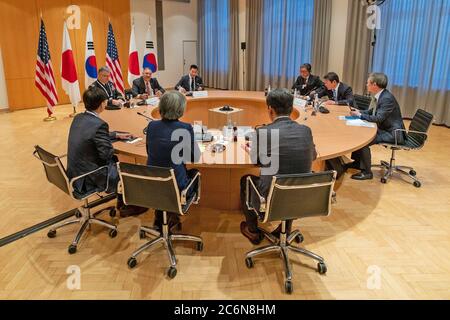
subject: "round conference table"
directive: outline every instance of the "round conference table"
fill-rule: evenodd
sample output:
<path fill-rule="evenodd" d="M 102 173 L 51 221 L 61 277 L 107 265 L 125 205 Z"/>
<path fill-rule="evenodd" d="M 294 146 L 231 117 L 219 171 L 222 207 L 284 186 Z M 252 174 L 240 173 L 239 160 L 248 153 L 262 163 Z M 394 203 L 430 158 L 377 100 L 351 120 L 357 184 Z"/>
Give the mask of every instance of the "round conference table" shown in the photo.
<path fill-rule="evenodd" d="M 246 174 L 252 174 L 259 175 L 259 169 L 252 163 L 248 154 L 244 151 L 245 137 L 240 137 L 237 142 L 230 142 L 224 152 L 215 154 L 208 149 L 207 143 L 199 147 L 202 151 L 202 156 L 199 162 L 187 166 L 198 168 L 202 174 L 202 192 L 200 205 L 204 207 L 225 210 L 238 210 L 240 206 L 240 178 Z M 345 106 L 329 106 L 330 113 L 313 115 L 311 109 L 306 109 L 295 106 L 290 118 L 311 128 L 318 156 L 312 167 L 316 171 L 324 170 L 326 160 L 348 154 L 369 144 L 375 138 L 377 128 L 348 126 L 344 120 L 340 120 L 338 116 L 349 115 L 349 108 Z M 230 91 L 209 91 L 207 97 L 192 98 L 188 97 L 186 110 L 184 115 L 180 120 L 191 124 L 201 121 L 215 135 L 221 135 L 222 130 L 208 127 L 209 122 L 216 124 L 216 119 L 210 115 L 213 109 L 227 105 L 240 110 L 237 125 L 253 127 L 271 123 L 268 115 L 265 96 L 263 92 Z M 145 117 L 139 116 L 138 112 L 156 120 L 160 118 L 158 106 L 143 106 L 136 108 L 124 108 L 120 110 L 103 112 L 101 116 L 109 125 L 111 131 L 128 132 L 143 139 L 133 144 L 121 142 L 114 143 L 114 147 L 118 155 L 120 161 L 145 165 L 147 161 L 146 141 L 143 129 L 147 127 L 148 121 Z"/>

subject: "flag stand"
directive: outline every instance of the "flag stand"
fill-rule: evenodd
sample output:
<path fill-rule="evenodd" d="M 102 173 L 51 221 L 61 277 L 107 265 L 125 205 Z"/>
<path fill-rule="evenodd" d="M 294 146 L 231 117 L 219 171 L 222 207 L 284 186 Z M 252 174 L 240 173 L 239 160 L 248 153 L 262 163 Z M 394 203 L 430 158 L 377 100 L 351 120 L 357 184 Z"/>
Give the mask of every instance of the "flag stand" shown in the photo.
<path fill-rule="evenodd" d="M 57 120 L 57 118 L 53 116 L 50 116 L 45 118 L 42 120 L 45 122 L 52 122 Z"/>
<path fill-rule="evenodd" d="M 76 108 L 77 107 L 73 106 L 73 113 L 69 114 L 70 119 L 71 118 L 74 118 L 77 114 Z"/>

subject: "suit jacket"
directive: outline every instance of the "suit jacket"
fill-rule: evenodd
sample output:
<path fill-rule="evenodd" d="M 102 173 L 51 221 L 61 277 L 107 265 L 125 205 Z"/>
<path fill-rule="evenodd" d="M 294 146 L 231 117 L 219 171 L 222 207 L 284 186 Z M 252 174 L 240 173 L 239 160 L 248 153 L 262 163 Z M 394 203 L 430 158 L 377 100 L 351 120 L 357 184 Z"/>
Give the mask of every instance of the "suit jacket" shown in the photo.
<path fill-rule="evenodd" d="M 108 124 L 97 116 L 93 114 L 85 112 L 76 116 L 73 121 L 70 129 L 68 143 L 68 163 L 67 174 L 70 179 L 87 173 L 97 169 L 103 166 L 112 164 L 117 161 L 111 141 L 115 137 L 115 133 L 110 133 Z M 74 186 L 75 190 L 80 193 L 84 193 L 97 188 L 102 189 L 106 186 L 107 171 L 100 172 L 77 181 Z"/>
<path fill-rule="evenodd" d="M 146 86 L 143 77 L 141 77 L 133 81 L 132 91 L 133 97 L 146 93 Z M 150 81 L 150 85 L 156 95 L 157 90 L 164 94 L 165 90 L 161 87 L 156 78 L 151 78 Z"/>
<path fill-rule="evenodd" d="M 400 107 L 396 99 L 389 90 L 384 90 L 381 94 L 377 102 L 377 106 L 375 114 L 373 109 L 367 110 L 362 112 L 361 119 L 371 122 L 376 123 L 378 127 L 377 138 L 377 142 L 395 143 L 395 138 L 394 133 L 396 129 L 405 129 L 401 112 Z M 404 131 L 397 136 L 397 140 L 399 144 L 403 144 L 404 140 Z"/>
<path fill-rule="evenodd" d="M 326 90 L 324 84 L 320 79 L 320 77 L 312 75 L 310 75 L 307 82 L 306 81 L 303 77 L 299 76 L 294 84 L 292 88 L 294 91 L 296 88 L 299 93 L 300 91 L 300 95 L 305 96 L 310 95 L 312 91 L 316 91 L 318 93 L 322 92 Z"/>
<path fill-rule="evenodd" d="M 112 106 L 112 100 L 116 100 L 121 99 L 125 101 L 125 99 L 120 92 L 116 89 L 114 85 L 111 81 L 109 82 L 105 85 L 101 84 L 97 79 L 91 86 L 94 86 L 99 88 L 105 92 L 107 94 L 108 98 L 108 106 Z"/>
<path fill-rule="evenodd" d="M 196 91 L 198 91 L 198 88 L 201 87 L 203 88 L 203 81 L 201 77 L 197 76 L 195 79 L 195 90 L 192 90 L 192 88 L 190 88 L 190 76 L 188 75 L 186 75 L 182 77 L 175 87 L 176 90 L 179 90 L 180 87 L 184 88 L 187 92 Z"/>
<path fill-rule="evenodd" d="M 174 169 L 179 189 L 183 190 L 189 185 L 190 181 L 187 175 L 186 163 L 196 162 L 200 159 L 201 153 L 196 141 L 192 125 L 178 121 L 159 120 L 150 122 L 147 129 L 147 139 L 146 143 L 147 147 L 148 161 L 147 163 L 149 166 L 170 167 Z M 172 150 L 181 143 L 183 147 L 180 155 L 182 159 L 181 164 L 175 164 L 172 160 Z M 172 135 L 174 131 L 182 129 L 180 138 L 176 141 L 172 141 Z"/>
<path fill-rule="evenodd" d="M 283 117 L 276 120 L 271 124 L 257 129 L 252 138 L 251 158 L 252 162 L 261 166 L 261 175 L 257 187 L 263 197 L 267 197 L 268 195 L 273 176 L 280 174 L 293 174 L 310 173 L 312 168 L 312 162 L 316 159 L 317 155 L 312 135 L 311 129 L 307 126 L 301 125 L 287 117 Z M 278 170 L 273 170 L 269 168 L 270 165 L 267 160 L 267 157 L 273 157 L 278 158 Z M 277 147 L 275 140 L 272 144 L 272 133 L 279 133 L 279 143 Z M 265 146 L 265 137 L 267 137 L 267 152 L 264 147 L 259 148 L 260 141 Z"/>
<path fill-rule="evenodd" d="M 354 104 L 354 99 L 353 92 L 352 88 L 348 85 L 342 82 L 340 82 L 337 94 L 337 102 L 336 100 L 337 105 L 347 105 L 353 106 Z M 324 96 L 328 96 L 329 99 L 333 100 L 333 91 L 324 89 L 326 90 L 319 94 L 319 98 L 323 97 Z"/>

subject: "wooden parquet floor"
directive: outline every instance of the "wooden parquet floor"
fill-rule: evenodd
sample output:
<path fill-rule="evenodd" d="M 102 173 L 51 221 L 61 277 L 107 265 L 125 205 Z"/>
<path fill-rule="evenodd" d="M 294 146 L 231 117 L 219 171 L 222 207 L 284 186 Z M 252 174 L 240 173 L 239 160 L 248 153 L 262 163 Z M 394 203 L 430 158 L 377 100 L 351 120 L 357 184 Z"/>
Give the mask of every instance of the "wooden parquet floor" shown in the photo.
<path fill-rule="evenodd" d="M 141 217 L 120 220 L 118 238 L 110 239 L 106 233 L 95 227 L 83 241 L 77 254 L 71 257 L 67 252 L 67 246 L 72 240 L 75 226 L 59 232 L 56 239 L 48 239 L 44 230 L 0 249 L 0 298 L 5 299 L 450 299 L 450 129 L 433 126 L 429 142 L 421 152 L 398 153 L 398 163 L 414 166 L 423 182 L 422 189 L 415 189 L 411 184 L 395 179 L 387 185 L 382 185 L 378 178 L 368 182 L 356 182 L 345 176 L 338 190 L 338 200 L 330 217 L 309 219 L 295 222 L 305 236 L 304 247 L 325 257 L 328 267 L 327 276 L 320 276 L 315 270 L 315 262 L 302 257 L 293 257 L 295 293 L 290 297 L 283 293 L 283 271 L 281 260 L 274 256 L 256 260 L 255 268 L 250 270 L 245 267 L 244 254 L 253 247 L 239 232 L 240 213 L 194 208 L 184 222 L 183 232 L 200 235 L 204 238 L 205 250 L 197 253 L 190 245 L 177 245 L 175 249 L 179 259 L 178 276 L 173 280 L 167 280 L 164 273 L 168 263 L 165 251 L 159 249 L 143 255 L 137 268 L 131 271 L 126 264 L 129 254 L 142 243 L 137 234 L 138 225 L 151 223 L 153 214 L 149 213 Z M 39 144 L 58 154 L 66 154 L 68 129 L 71 123 L 69 107 L 57 107 L 58 122 L 50 123 L 41 122 L 46 112 L 40 109 L 0 114 L 0 238 L 71 209 L 78 204 L 47 183 L 42 167 L 32 156 L 33 146 Z M 67 286 L 69 266 L 79 266 L 81 273 L 81 290 L 69 290 Z M 380 147 L 373 147 L 374 161 L 390 158 L 388 152 Z"/>

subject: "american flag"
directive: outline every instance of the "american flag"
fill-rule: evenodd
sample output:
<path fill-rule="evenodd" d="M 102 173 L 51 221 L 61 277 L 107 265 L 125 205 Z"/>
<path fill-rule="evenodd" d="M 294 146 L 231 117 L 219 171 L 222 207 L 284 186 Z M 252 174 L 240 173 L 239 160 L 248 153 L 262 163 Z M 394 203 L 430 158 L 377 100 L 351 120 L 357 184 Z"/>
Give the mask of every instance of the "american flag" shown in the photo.
<path fill-rule="evenodd" d="M 58 97 L 56 89 L 55 81 L 49 48 L 44 23 L 41 18 L 41 24 L 40 33 L 37 56 L 35 84 L 45 98 L 47 102 L 47 111 L 50 117 L 51 116 L 58 101 Z"/>
<path fill-rule="evenodd" d="M 108 38 L 106 61 L 107 65 L 111 71 L 111 79 L 114 85 L 121 94 L 124 95 L 124 84 L 121 67 L 113 29 L 111 23 L 109 23 Z"/>

